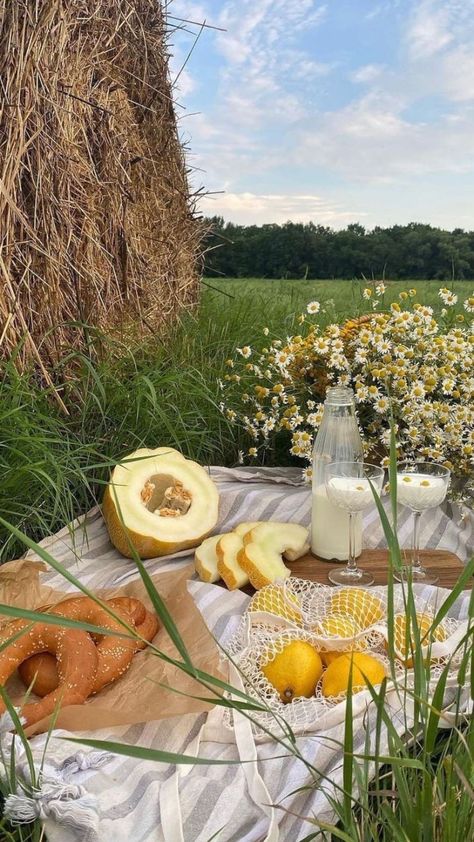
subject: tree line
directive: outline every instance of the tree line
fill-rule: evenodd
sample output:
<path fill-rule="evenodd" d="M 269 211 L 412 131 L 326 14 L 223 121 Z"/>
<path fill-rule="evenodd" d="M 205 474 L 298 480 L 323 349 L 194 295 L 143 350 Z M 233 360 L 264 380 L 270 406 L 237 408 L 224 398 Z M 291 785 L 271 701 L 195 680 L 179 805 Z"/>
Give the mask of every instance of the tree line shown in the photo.
<path fill-rule="evenodd" d="M 357 277 L 403 279 L 474 279 L 474 232 L 458 228 L 450 231 L 417 222 L 385 228 L 378 226 L 369 231 L 356 222 L 340 230 L 312 223 L 296 223 L 253 225 L 237 225 L 216 216 L 205 220 L 208 232 L 205 241 L 204 272 L 206 276 L 289 278 L 352 278 Z"/>

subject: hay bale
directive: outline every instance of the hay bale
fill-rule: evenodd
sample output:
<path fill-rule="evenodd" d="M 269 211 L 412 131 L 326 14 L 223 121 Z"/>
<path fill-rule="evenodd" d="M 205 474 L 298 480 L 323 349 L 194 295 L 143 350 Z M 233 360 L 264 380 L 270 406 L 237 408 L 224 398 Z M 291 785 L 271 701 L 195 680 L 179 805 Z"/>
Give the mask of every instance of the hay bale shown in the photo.
<path fill-rule="evenodd" d="M 66 346 L 81 346 L 84 334 L 67 323 L 78 320 L 108 330 L 133 323 L 152 332 L 198 298 L 196 261 L 201 236 L 189 194 L 184 157 L 178 136 L 167 63 L 165 22 L 159 0 L 0 0 L 0 339 L 7 354 L 26 335 L 22 361 L 33 354 L 43 367 L 52 367 Z"/>

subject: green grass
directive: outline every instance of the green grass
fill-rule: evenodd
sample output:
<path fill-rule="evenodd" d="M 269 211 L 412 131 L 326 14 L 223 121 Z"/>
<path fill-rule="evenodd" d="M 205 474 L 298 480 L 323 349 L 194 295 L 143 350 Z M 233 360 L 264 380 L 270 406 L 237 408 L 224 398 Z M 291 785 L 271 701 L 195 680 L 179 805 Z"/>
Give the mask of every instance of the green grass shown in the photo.
<path fill-rule="evenodd" d="M 204 281 L 216 289 L 204 285 L 201 305 L 194 314 L 185 314 L 180 324 L 159 337 L 152 336 L 137 347 L 123 348 L 111 342 L 99 363 L 81 355 L 64 355 L 68 371 L 55 370 L 57 382 L 65 384 L 60 393 L 70 411 L 69 417 L 64 416 L 35 373 L 18 376 L 12 359 L 3 366 L 0 385 L 0 510 L 5 518 L 37 540 L 57 529 L 100 500 L 111 464 L 137 447 L 164 444 L 175 446 L 202 463 L 235 464 L 242 441 L 239 429 L 230 426 L 219 410 L 220 394 L 217 381 L 224 373 L 225 361 L 239 344 L 263 344 L 262 328 L 267 325 L 273 334 L 285 337 L 295 327 L 295 319 L 310 300 L 319 299 L 327 312 L 321 315 L 325 321 L 339 320 L 366 309 L 359 282 L 337 281 L 318 282 L 226 279 Z M 0 530 L 0 561 L 13 557 L 22 550 L 15 539 Z M 438 282 L 416 283 L 421 302 L 436 302 Z M 390 283 L 385 304 L 396 299 L 405 282 Z M 471 284 L 458 282 L 454 285 L 461 302 L 471 291 Z M 283 453 L 272 457 L 281 460 Z"/>
<path fill-rule="evenodd" d="M 133 348 L 119 348 L 111 340 L 99 363 L 79 354 L 67 355 L 68 375 L 59 368 L 55 373 L 71 415 L 65 417 L 34 371 L 18 376 L 12 359 L 3 365 L 0 383 L 0 513 L 5 519 L 36 540 L 54 531 L 100 500 L 113 462 L 140 445 L 170 444 L 204 463 L 235 464 L 239 447 L 239 431 L 229 426 L 219 410 L 220 393 L 216 382 L 237 345 L 263 343 L 262 328 L 266 325 L 274 335 L 287 336 L 309 300 L 319 300 L 326 311 L 325 320 L 339 320 L 367 309 L 358 282 L 316 281 L 209 280 L 216 289 L 205 288 L 199 311 L 184 316 L 180 325 Z M 354 802 L 349 792 L 338 806 L 341 822 L 326 833 L 326 841 L 360 842 L 466 842 L 474 834 L 474 726 L 472 722 L 433 739 L 437 713 L 423 702 L 424 666 L 419 657 L 416 667 L 420 698 L 417 731 L 400 741 L 384 717 L 383 698 L 376 703 L 380 723 L 391 733 L 390 761 L 375 758 L 376 780 L 371 787 L 368 761 L 361 765 L 358 782 L 361 795 Z M 5 560 L 25 551 L 24 540 L 5 526 L 1 533 L 0 560 Z M 40 838 L 39 824 L 22 830 L 10 828 L 0 821 L 0 839 L 23 842 Z M 436 303 L 439 283 L 415 283 L 422 303 Z M 347 782 L 354 764 L 349 731 L 344 745 Z M 385 305 L 410 284 L 396 283 L 389 285 Z M 455 283 L 460 302 L 473 292 L 470 283 Z M 392 536 L 392 555 L 396 558 L 396 547 Z"/>
<path fill-rule="evenodd" d="M 336 319 L 367 311 L 367 303 L 361 297 L 362 288 L 374 285 L 369 281 L 349 281 L 333 280 L 315 281 L 258 279 L 254 278 L 242 279 L 224 279 L 206 278 L 203 282 L 232 296 L 225 310 L 230 314 L 237 313 L 240 303 L 253 300 L 253 313 L 250 319 L 250 325 L 255 324 L 257 313 L 268 326 L 277 328 L 292 324 L 294 316 L 305 311 L 306 305 L 309 301 L 332 302 L 327 306 L 328 314 Z M 385 306 L 398 300 L 399 293 L 414 287 L 417 291 L 417 301 L 432 306 L 439 306 L 440 302 L 438 291 L 445 283 L 437 281 L 386 281 L 387 290 L 384 298 Z M 457 309 L 462 309 L 462 301 L 473 294 L 474 285 L 473 281 L 456 281 L 447 285 L 460 297 Z M 213 310 L 221 299 L 220 293 L 208 288 L 203 299 L 203 310 Z M 244 331 L 238 341 L 244 342 L 247 335 Z"/>

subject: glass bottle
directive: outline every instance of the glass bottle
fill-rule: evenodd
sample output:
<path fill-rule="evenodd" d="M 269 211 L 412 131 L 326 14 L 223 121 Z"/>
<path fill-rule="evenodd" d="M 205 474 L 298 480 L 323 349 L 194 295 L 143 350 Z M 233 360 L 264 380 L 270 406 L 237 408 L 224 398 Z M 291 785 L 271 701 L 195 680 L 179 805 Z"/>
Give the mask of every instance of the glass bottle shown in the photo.
<path fill-rule="evenodd" d="M 313 452 L 312 503 L 312 525 L 311 548 L 313 554 L 321 558 L 330 560 L 347 561 L 349 541 L 349 514 L 334 505 L 328 499 L 325 486 L 325 468 L 330 462 L 339 461 L 343 462 L 363 461 L 363 448 L 355 413 L 354 392 L 350 387 L 335 386 L 327 389 L 323 417 L 315 440 Z M 355 515 L 355 554 L 359 557 L 362 547 L 362 513 Z"/>

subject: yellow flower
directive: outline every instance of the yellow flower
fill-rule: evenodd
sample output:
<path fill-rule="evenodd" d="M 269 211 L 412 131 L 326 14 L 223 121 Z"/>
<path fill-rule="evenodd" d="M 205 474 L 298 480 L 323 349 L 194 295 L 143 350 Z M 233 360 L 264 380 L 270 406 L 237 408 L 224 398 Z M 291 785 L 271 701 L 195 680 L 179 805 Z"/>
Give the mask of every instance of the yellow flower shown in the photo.
<path fill-rule="evenodd" d="M 404 291 L 403 291 L 399 293 L 399 296 L 400 300 L 404 301 L 405 300 L 408 298 L 408 293 Z"/>
<path fill-rule="evenodd" d="M 273 390 L 272 391 L 277 394 L 282 394 L 284 391 L 284 386 L 280 383 L 278 383 L 273 386 Z"/>

